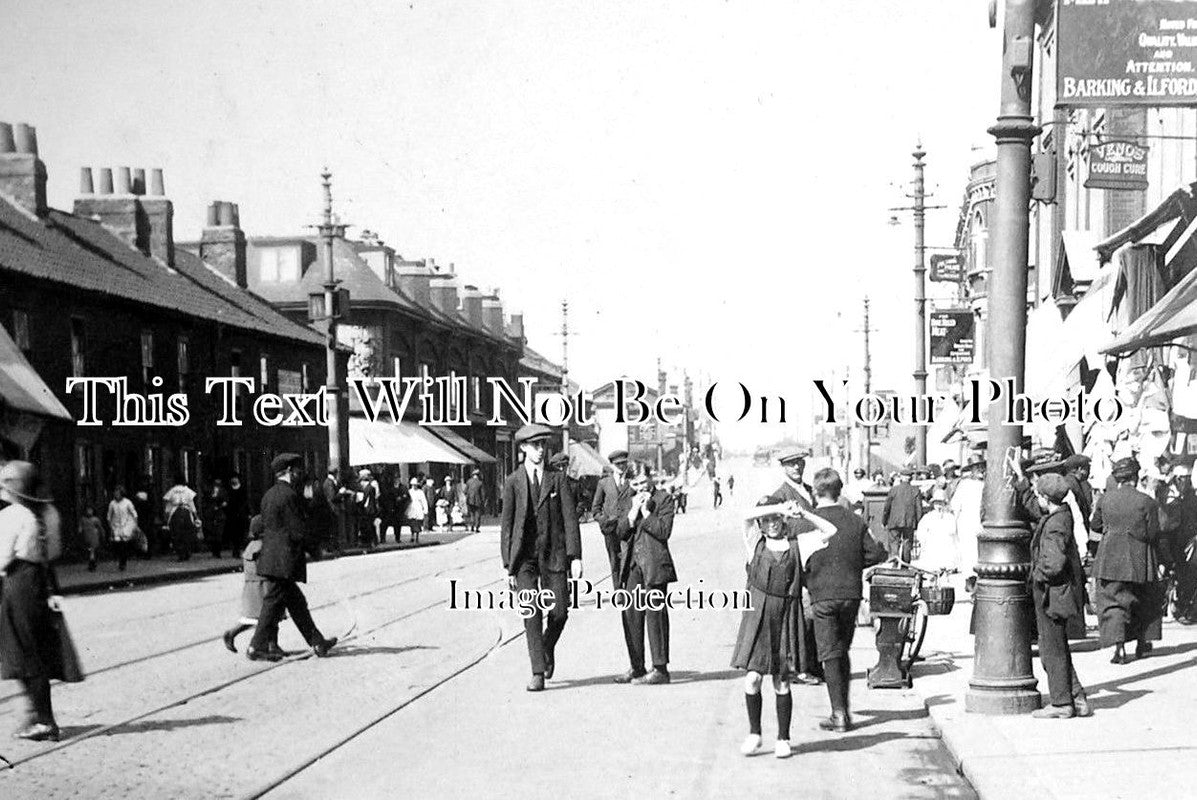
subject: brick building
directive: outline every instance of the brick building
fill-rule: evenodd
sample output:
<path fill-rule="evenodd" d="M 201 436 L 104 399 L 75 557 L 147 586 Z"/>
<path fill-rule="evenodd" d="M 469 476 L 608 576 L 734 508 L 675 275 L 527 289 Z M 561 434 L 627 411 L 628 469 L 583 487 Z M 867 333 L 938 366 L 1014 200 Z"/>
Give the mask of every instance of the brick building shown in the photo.
<path fill-rule="evenodd" d="M 130 393 L 164 396 L 186 394 L 191 418 L 185 425 L 95 426 L 49 423 L 26 455 L 42 465 L 72 536 L 77 509 L 84 503 L 105 504 L 116 485 L 143 486 L 158 500 L 177 474 L 202 492 L 214 478 L 242 472 L 254 504 L 271 479 L 268 462 L 280 451 L 303 453 L 310 471 L 321 474 L 327 461 L 327 435 L 324 427 L 262 427 L 250 420 L 240 427 L 217 427 L 218 401 L 204 390 L 208 376 L 250 376 L 270 392 L 314 390 L 326 381 L 323 339 L 315 330 L 293 322 L 246 288 L 243 238 L 232 206 L 205 231 L 204 258 L 174 247 L 172 204 L 165 194 L 161 170 L 152 170 L 148 186 L 144 170 L 84 168 L 73 213 L 46 206 L 46 168 L 38 156 L 36 133 L 30 126 L 0 124 L 0 320 L 22 353 L 77 421 L 84 417 L 81 392 L 66 393 L 68 377 L 124 377 Z M 116 404 L 108 398 L 99 404 L 99 419 L 113 420 Z"/>

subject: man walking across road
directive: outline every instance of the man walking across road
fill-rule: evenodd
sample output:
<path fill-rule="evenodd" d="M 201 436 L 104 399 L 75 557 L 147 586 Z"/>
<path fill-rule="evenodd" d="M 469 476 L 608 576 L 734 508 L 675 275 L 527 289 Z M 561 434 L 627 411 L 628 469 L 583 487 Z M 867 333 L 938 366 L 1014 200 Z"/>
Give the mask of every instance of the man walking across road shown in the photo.
<path fill-rule="evenodd" d="M 299 495 L 295 488 L 299 480 L 303 459 L 297 454 L 283 453 L 270 462 L 277 481 L 264 495 L 261 502 L 261 515 L 264 529 L 257 570 L 265 583 L 260 613 L 254 635 L 247 652 L 249 660 L 279 661 L 284 655 L 271 647 L 277 640 L 277 629 L 285 609 L 303 636 L 318 657 L 324 657 L 337 642 L 337 637 L 325 639 L 313 621 L 306 600 L 298 584 L 306 581 L 305 528 L 301 513 Z"/>
<path fill-rule="evenodd" d="M 612 474 L 602 476 L 598 483 L 592 506 L 592 515 L 603 535 L 611 570 L 613 588 L 617 589 L 621 588 L 619 580 L 621 543 L 617 530 L 619 502 L 630 492 L 625 474 L 629 453 L 625 450 L 617 450 L 610 453 L 607 457 L 613 468 Z"/>
<path fill-rule="evenodd" d="M 555 648 L 566 622 L 568 609 L 568 577 L 578 579 L 582 576 L 581 539 L 573 497 L 564 473 L 545 470 L 544 446 L 552 431 L 543 425 L 526 425 L 516 432 L 514 440 L 523 456 L 523 464 L 506 477 L 503 486 L 501 520 L 501 558 L 512 591 L 550 592 L 554 601 L 545 625 L 539 605 L 533 605 L 533 613 L 524 620 L 532 677 L 527 686 L 527 691 L 542 691 L 555 670 Z"/>

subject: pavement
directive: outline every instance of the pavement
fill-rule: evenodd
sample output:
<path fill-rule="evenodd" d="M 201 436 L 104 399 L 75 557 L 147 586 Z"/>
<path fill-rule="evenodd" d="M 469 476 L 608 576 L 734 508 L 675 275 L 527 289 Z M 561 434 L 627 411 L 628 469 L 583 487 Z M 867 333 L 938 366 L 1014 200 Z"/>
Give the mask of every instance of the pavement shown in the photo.
<path fill-rule="evenodd" d="M 923 697 L 935 725 L 962 772 L 984 800 L 1039 798 L 1077 798 L 1115 800 L 1149 797 L 1158 799 L 1193 798 L 1197 781 L 1197 743 L 1191 716 L 1197 711 L 1197 687 L 1192 670 L 1197 664 L 1197 627 L 1165 621 L 1163 638 L 1149 657 L 1124 666 L 1108 663 L 1113 649 L 1099 649 L 1094 629 L 1087 640 L 1072 641 L 1074 666 L 1096 713 L 1088 719 L 1036 720 L 1027 715 L 983 716 L 964 712 L 964 698 L 972 671 L 973 637 L 967 633 L 971 603 L 958 601 L 951 616 L 931 618 L 923 653 L 927 661 L 914 667 L 914 689 Z M 1046 704 L 1047 681 L 1037 656 L 1032 663 Z"/>
<path fill-rule="evenodd" d="M 867 629 L 857 639 L 853 701 L 859 728 L 846 736 L 820 731 L 816 723 L 829 712 L 823 686 L 796 687 L 792 740 L 797 753 L 786 761 L 772 757 L 775 719 L 766 696 L 763 753 L 747 759 L 737 749 L 747 729 L 740 673 L 728 667 L 741 612 L 722 608 L 675 609 L 672 618 L 671 686 L 625 686 L 610 681 L 627 667 L 618 613 L 586 599 L 572 612 L 558 651 L 557 675 L 542 694 L 524 692 L 529 670 L 521 622 L 511 611 L 451 608 L 453 591 L 500 589 L 506 581 L 498 559 L 498 530 L 491 528 L 442 546 L 312 563 L 305 592 L 321 630 L 344 638 L 328 659 L 309 657 L 290 622 L 282 628 L 281 645 L 297 655 L 276 665 L 252 662 L 223 650 L 219 632 L 237 619 L 241 577 L 231 573 L 68 597 L 64 608 L 89 675 L 84 683 L 54 686 L 54 702 L 65 739 L 58 744 L 1 741 L 0 797 L 258 798 L 524 797 L 555 792 L 582 799 L 637 795 L 652 797 L 971 798 L 977 796 L 952 763 L 917 691 L 868 691 L 859 676 L 875 659 Z M 739 515 L 758 495 L 751 480 L 776 481 L 773 470 L 737 473 L 737 491 L 718 512 L 698 493 L 675 527 L 672 547 L 683 585 L 714 593 L 744 587 Z M 583 526 L 586 579 L 607 588 L 604 550 L 595 525 Z M 0 684 L 0 729 L 17 727 L 24 706 L 16 684 Z"/>
<path fill-rule="evenodd" d="M 205 551 L 195 553 L 185 562 L 169 554 L 146 559 L 136 556 L 128 560 L 125 570 L 120 570 L 116 561 L 110 558 L 101 559 L 93 572 L 84 561 L 57 565 L 56 572 L 63 596 L 198 579 L 203 577 L 242 571 L 240 553 L 226 554 L 218 558 Z M 357 546 L 343 549 L 340 557 L 383 553 L 445 544 L 467 536 L 467 531 L 425 532 L 418 543 L 389 541 L 369 550 Z"/>

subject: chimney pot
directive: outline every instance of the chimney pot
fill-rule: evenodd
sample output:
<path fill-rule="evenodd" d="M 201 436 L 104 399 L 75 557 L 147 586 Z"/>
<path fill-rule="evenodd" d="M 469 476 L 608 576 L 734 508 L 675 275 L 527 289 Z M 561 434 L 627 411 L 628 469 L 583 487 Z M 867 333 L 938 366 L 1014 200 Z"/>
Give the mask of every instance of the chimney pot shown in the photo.
<path fill-rule="evenodd" d="M 132 178 L 131 189 L 133 194 L 138 195 L 144 195 L 146 192 L 146 184 L 145 180 L 146 176 L 144 168 L 135 168 L 132 172 Z"/>
<path fill-rule="evenodd" d="M 119 195 L 126 195 L 131 193 L 131 171 L 129 167 L 117 167 L 116 178 L 115 193 Z"/>
<path fill-rule="evenodd" d="M 25 123 L 18 123 L 14 129 L 14 135 L 16 148 L 16 152 L 24 154 L 34 155 L 38 155 L 38 149 L 35 128 Z"/>
<path fill-rule="evenodd" d="M 207 225 L 202 233 L 199 252 L 200 258 L 215 268 L 242 288 L 248 288 L 247 261 L 247 243 L 244 235 L 239 226 L 239 210 L 237 205 L 226 201 L 213 201 L 209 206 L 207 212 Z"/>
<path fill-rule="evenodd" d="M 109 195 L 113 194 L 113 173 L 111 168 L 100 168 L 100 189 L 99 193 L 102 195 Z"/>
<path fill-rule="evenodd" d="M 218 224 L 221 226 L 235 226 L 234 207 L 232 203 L 223 201 L 219 203 L 219 217 Z"/>
<path fill-rule="evenodd" d="M 160 168 L 153 168 L 151 172 L 150 188 L 149 193 L 154 196 L 165 196 L 163 170 Z"/>
<path fill-rule="evenodd" d="M 219 201 L 215 201 L 210 203 L 207 209 L 206 227 L 216 227 L 219 223 Z"/>
<path fill-rule="evenodd" d="M 91 167 L 82 167 L 80 173 L 80 195 L 90 195 L 94 194 L 93 174 Z"/>
<path fill-rule="evenodd" d="M 7 153 L 12 153 L 16 151 L 15 142 L 13 136 L 13 129 L 11 124 L 0 122 L 0 154 Z"/>
<path fill-rule="evenodd" d="M 232 211 L 233 225 L 238 227 L 240 226 L 239 215 L 239 204 L 234 203 L 230 205 L 232 206 Z"/>

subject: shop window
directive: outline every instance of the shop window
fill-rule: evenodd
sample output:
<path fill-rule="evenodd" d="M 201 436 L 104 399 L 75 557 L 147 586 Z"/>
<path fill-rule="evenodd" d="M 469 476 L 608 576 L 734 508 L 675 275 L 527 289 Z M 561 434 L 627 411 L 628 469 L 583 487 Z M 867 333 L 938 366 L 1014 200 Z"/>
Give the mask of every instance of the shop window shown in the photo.
<path fill-rule="evenodd" d="M 179 392 L 187 392 L 189 388 L 190 368 L 189 338 L 185 336 L 179 336 L 177 343 L 177 368 Z"/>
<path fill-rule="evenodd" d="M 75 317 L 70 318 L 71 342 L 72 374 L 75 377 L 85 377 L 85 328 L 83 319 Z"/>
<path fill-rule="evenodd" d="M 154 341 L 153 332 L 149 330 L 143 330 L 141 333 L 141 361 L 143 384 L 149 387 L 152 376 L 152 372 L 154 364 Z"/>
<path fill-rule="evenodd" d="M 30 341 L 28 313 L 24 311 L 18 310 L 13 310 L 13 318 L 12 337 L 18 349 L 27 354 L 31 348 Z"/>

